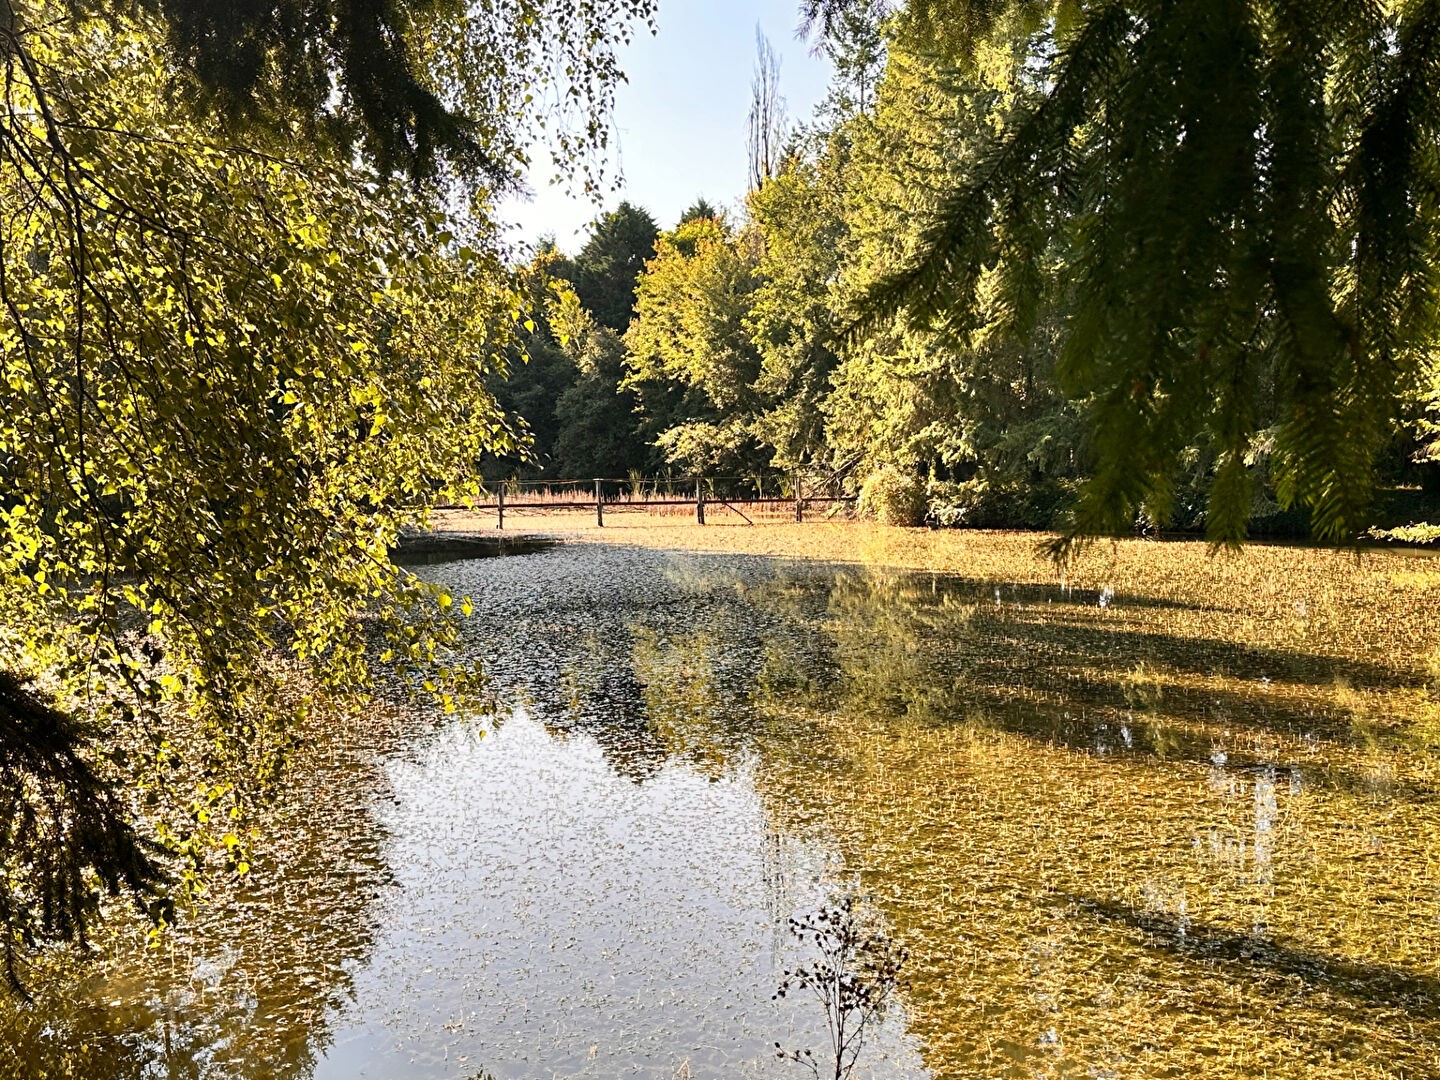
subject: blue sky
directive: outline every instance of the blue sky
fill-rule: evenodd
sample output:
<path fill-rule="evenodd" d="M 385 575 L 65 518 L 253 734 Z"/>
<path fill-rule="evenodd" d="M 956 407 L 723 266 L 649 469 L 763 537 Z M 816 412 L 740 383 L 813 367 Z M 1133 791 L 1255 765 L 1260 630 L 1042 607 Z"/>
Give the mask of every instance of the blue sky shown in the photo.
<path fill-rule="evenodd" d="M 616 194 L 607 195 L 601 209 L 588 199 L 567 197 L 561 188 L 549 185 L 549 167 L 533 170 L 529 180 L 535 196 L 532 202 L 508 201 L 500 206 L 500 217 L 517 228 L 516 239 L 532 240 L 552 233 L 563 251 L 573 253 L 583 241 L 584 226 L 624 198 L 651 211 L 662 228 L 671 227 L 685 208 L 701 195 L 717 206 L 736 209 L 746 187 L 746 121 L 755 56 L 755 33 L 757 22 L 781 58 L 780 85 L 791 121 L 807 119 L 825 92 L 830 72 L 828 61 L 809 55 L 809 45 L 796 39 L 798 0 L 659 0 L 658 34 L 640 36 L 620 54 L 628 82 L 617 89 L 614 126 L 625 187 Z"/>

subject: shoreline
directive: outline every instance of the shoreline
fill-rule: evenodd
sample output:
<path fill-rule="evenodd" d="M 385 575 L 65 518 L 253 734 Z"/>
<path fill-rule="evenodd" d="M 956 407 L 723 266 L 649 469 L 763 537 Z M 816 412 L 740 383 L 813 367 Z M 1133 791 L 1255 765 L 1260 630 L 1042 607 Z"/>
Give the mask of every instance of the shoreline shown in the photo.
<path fill-rule="evenodd" d="M 431 526 L 437 533 L 639 547 L 684 555 L 751 556 L 853 565 L 875 574 L 904 573 L 954 576 L 982 584 L 997 606 L 1021 605 L 1043 619 L 1045 603 L 1083 595 L 1107 624 L 1134 635 L 1137 662 L 1157 628 L 1145 612 L 1164 608 L 1177 614 L 1164 632 L 1188 638 L 1200 650 L 1221 641 L 1252 651 L 1303 655 L 1335 661 L 1363 659 L 1387 669 L 1413 690 L 1440 682 L 1440 552 L 1410 549 L 1366 549 L 1361 553 L 1313 546 L 1255 543 L 1236 551 L 1212 549 L 1204 540 L 1121 540 L 1097 542 L 1062 569 L 1041 550 L 1046 533 L 904 528 L 852 521 L 699 526 L 688 520 L 627 517 L 627 524 L 599 528 L 574 516 L 525 521 L 525 527 L 501 534 L 476 513 L 439 511 Z M 1424 690 L 1396 714 L 1435 721 L 1435 705 Z"/>
<path fill-rule="evenodd" d="M 1152 537 L 1099 538 L 1062 571 L 1043 549 L 1058 534 L 1050 531 L 888 526 L 857 519 L 797 522 L 780 520 L 710 522 L 702 526 L 682 516 L 625 512 L 620 522 L 598 527 L 580 513 L 531 514 L 520 528 L 495 529 L 492 515 L 460 510 L 435 511 L 428 536 L 441 545 L 453 541 L 497 548 L 570 542 L 630 545 L 647 548 L 701 553 L 758 555 L 936 572 L 962 572 L 979 567 L 997 546 L 1030 549 L 1037 570 L 1056 578 L 1084 576 L 1087 569 L 1141 553 L 1201 553 L 1206 561 L 1219 565 L 1277 553 L 1345 562 L 1350 568 L 1364 568 L 1366 561 L 1435 564 L 1430 568 L 1440 573 L 1440 549 L 1415 545 L 1369 543 L 1353 548 L 1339 548 L 1311 541 L 1263 538 L 1251 539 L 1239 550 L 1215 549 L 1202 537 L 1171 533 Z"/>

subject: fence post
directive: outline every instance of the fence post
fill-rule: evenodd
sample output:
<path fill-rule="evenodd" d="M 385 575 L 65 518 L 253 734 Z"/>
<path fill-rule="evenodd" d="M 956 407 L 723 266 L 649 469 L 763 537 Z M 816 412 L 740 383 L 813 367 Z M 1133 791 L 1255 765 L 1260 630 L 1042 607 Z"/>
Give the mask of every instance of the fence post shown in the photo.
<path fill-rule="evenodd" d="M 505 512 L 504 497 L 505 492 L 504 481 L 502 480 L 497 489 L 497 501 L 498 515 L 497 530 L 503 530 L 504 526 L 504 516 Z"/>
<path fill-rule="evenodd" d="M 602 493 L 601 480 L 597 477 L 594 481 L 594 491 L 597 523 L 597 527 L 604 527 Z"/>
<path fill-rule="evenodd" d="M 801 489 L 801 475 L 798 469 L 794 475 L 794 496 L 795 502 L 794 509 L 796 522 L 803 522 L 803 507 Z"/>
<path fill-rule="evenodd" d="M 696 521 L 698 525 L 705 525 L 705 518 L 703 483 L 703 479 L 697 478 L 696 485 Z"/>

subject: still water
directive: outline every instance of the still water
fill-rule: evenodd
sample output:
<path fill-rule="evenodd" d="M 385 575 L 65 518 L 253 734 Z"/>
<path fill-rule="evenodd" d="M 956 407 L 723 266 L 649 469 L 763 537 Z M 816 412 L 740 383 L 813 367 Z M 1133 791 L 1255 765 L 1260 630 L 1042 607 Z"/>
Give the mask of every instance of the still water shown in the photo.
<path fill-rule="evenodd" d="M 910 952 L 898 1001 L 863 1047 L 855 1077 L 1440 1077 L 1440 797 L 1434 748 L 1376 714 L 1413 706 L 1424 680 L 1403 659 L 1308 650 L 1288 638 L 1242 644 L 1207 633 L 1225 613 L 1160 592 L 1085 590 L 756 558 L 565 546 L 532 554 L 428 566 L 423 570 L 474 601 L 467 646 L 486 661 L 505 707 L 497 717 L 360 723 L 314 745 L 270 828 L 270 855 L 246 893 L 202 913 L 156 957 L 115 939 L 93 969 L 38 982 L 34 1006 L 0 1005 L 0 1071 L 35 1077 L 653 1077 L 806 1077 L 774 1049 L 823 1049 L 824 1013 L 806 996 L 773 997 L 785 969 L 808 959 L 786 920 L 848 893 Z"/>

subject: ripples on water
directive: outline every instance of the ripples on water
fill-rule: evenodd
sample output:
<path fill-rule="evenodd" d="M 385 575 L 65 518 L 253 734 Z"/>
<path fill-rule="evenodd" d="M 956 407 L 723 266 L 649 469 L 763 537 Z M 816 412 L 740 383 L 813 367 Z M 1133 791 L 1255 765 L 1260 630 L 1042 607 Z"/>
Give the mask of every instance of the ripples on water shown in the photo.
<path fill-rule="evenodd" d="M 514 709 L 504 719 L 433 723 L 403 741 L 378 737 L 311 763 L 311 778 L 275 825 L 277 864 L 240 909 L 205 914 L 165 960 L 138 964 L 121 948 L 108 970 L 79 985 L 41 985 L 37 1007 L 8 1013 L 18 1075 L 416 1077 L 785 1077 L 805 1074 L 773 1057 L 773 1044 L 821 1049 L 823 1019 L 808 1003 L 771 1000 L 783 967 L 797 959 L 784 920 L 844 888 L 858 888 L 910 950 L 903 1001 L 862 1056 L 858 1077 L 1440 1076 L 1440 825 L 1433 751 L 1357 719 L 1355 694 L 1412 693 L 1416 679 L 1401 662 L 1326 659 L 1274 642 L 1244 645 L 1205 635 L 1214 617 L 1176 600 L 745 558 L 670 555 L 622 548 L 569 548 L 426 569 L 476 603 L 467 638 Z"/>

